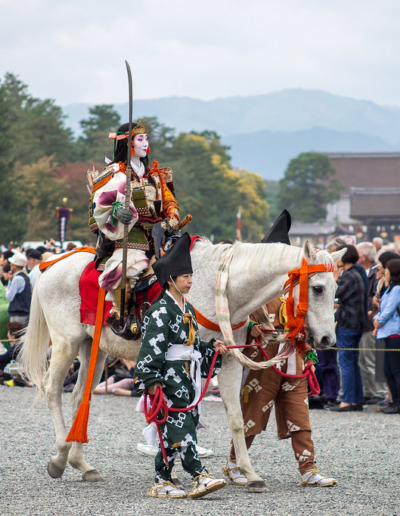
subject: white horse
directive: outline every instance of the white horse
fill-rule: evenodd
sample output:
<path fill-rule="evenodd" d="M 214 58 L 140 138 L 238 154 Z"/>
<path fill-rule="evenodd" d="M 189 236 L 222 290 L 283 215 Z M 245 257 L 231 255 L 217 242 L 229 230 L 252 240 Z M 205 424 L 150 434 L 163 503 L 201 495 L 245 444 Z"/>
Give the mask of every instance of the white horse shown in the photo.
<path fill-rule="evenodd" d="M 72 362 L 79 354 L 81 364 L 78 380 L 72 395 L 73 419 L 82 399 L 90 356 L 94 327 L 80 322 L 80 298 L 78 284 L 83 270 L 93 259 L 93 255 L 86 253 L 77 253 L 58 262 L 41 274 L 33 293 L 30 320 L 21 357 L 28 377 L 45 393 L 55 426 L 57 453 L 48 463 L 48 474 L 54 478 L 60 478 L 68 463 L 82 473 L 83 480 L 90 481 L 102 480 L 101 474 L 84 460 L 82 443 L 66 442 L 67 432 L 62 411 L 63 381 Z M 309 264 L 325 263 L 330 264 L 339 260 L 344 251 L 329 254 L 325 252 L 315 253 L 307 241 L 303 249 L 282 244 L 248 244 L 236 243 L 231 266 L 227 292 L 232 325 L 241 323 L 255 310 L 282 294 L 288 271 L 299 267 L 304 256 Z M 246 450 L 239 396 L 243 366 L 235 359 L 240 353 L 236 348 L 223 357 L 223 365 L 218 377 L 219 385 L 235 447 L 238 466 L 248 479 L 248 490 L 260 492 L 266 489 L 265 483 L 253 469 Z M 193 285 L 190 294 L 190 302 L 205 316 L 216 324 L 215 296 L 217 271 L 223 252 L 228 245 L 213 245 L 207 241 L 197 241 L 191 252 L 194 275 Z M 336 285 L 332 273 L 318 273 L 309 279 L 309 310 L 307 316 L 309 338 L 315 347 L 323 349 L 335 343 L 333 304 Z M 96 387 L 100 379 L 107 354 L 131 360 L 137 359 L 141 341 L 126 341 L 114 335 L 109 327 L 104 327 L 101 335 L 100 346 L 92 390 Z M 247 334 L 247 324 L 234 332 L 236 343 L 245 343 Z M 221 338 L 221 334 L 199 327 L 202 339 Z M 50 338 L 52 343 L 52 359 L 46 373 L 46 355 Z M 256 367 L 254 363 L 246 359 L 246 367 Z M 294 292 L 295 300 L 298 295 L 297 286 Z"/>

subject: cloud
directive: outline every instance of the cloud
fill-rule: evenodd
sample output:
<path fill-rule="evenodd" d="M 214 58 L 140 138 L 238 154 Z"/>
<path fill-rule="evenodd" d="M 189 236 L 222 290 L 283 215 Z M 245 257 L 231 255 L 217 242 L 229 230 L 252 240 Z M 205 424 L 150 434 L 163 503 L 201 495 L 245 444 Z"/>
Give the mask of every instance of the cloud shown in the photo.
<path fill-rule="evenodd" d="M 285 88 L 319 89 L 356 98 L 368 98 L 381 103 L 400 104 L 400 94 L 398 90 L 400 34 L 397 27 L 400 11 L 400 4 L 389 0 L 354 2 L 339 0 L 333 2 L 286 0 L 282 2 L 267 0 L 226 0 L 194 2 L 183 0 L 144 0 L 140 1 L 124 0 L 114 3 L 104 0 L 61 0 L 55 3 L 48 0 L 22 0 L 15 2 L 0 0 L 0 15 L 4 22 L 0 36 L 0 76 L 8 71 L 19 75 L 35 96 L 55 98 L 59 104 L 80 102 L 99 103 L 125 102 L 127 98 L 127 82 L 123 59 L 129 59 L 134 77 L 134 94 L 136 98 L 150 98 L 180 95 L 208 99 L 227 96 L 264 94 Z"/>

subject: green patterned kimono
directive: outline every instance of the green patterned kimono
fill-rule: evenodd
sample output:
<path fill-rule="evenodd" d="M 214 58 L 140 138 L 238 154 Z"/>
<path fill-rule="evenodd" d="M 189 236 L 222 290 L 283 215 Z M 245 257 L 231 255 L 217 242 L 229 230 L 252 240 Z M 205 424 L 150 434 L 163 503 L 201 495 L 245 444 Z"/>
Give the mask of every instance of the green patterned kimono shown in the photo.
<path fill-rule="evenodd" d="M 137 391 L 142 392 L 156 382 L 160 382 L 163 387 L 164 398 L 169 406 L 175 408 L 185 408 L 191 405 L 198 396 L 198 390 L 195 386 L 194 375 L 195 364 L 190 358 L 180 360 L 176 358 L 181 352 L 188 353 L 193 352 L 199 363 L 202 377 L 207 377 L 215 351 L 213 345 L 215 338 L 208 342 L 203 341 L 199 338 L 197 323 L 193 306 L 186 301 L 184 312 L 171 294 L 167 290 L 164 297 L 148 310 L 143 320 L 143 335 L 141 347 L 135 371 L 136 376 L 135 387 Z M 178 452 L 180 453 L 183 467 L 194 477 L 203 469 L 196 451 L 197 436 L 196 431 L 199 419 L 199 412 L 197 407 L 189 412 L 170 412 L 167 421 L 160 426 L 169 463 L 169 468 L 165 466 L 160 448 L 156 460 L 156 481 L 165 480 L 170 480 L 173 464 Z M 190 346 L 186 345 L 189 335 L 189 324 L 184 323 L 183 314 L 191 314 L 196 336 L 194 345 Z M 213 375 L 219 372 L 222 358 L 218 356 Z M 176 353 L 175 360 L 170 359 L 172 353 Z"/>

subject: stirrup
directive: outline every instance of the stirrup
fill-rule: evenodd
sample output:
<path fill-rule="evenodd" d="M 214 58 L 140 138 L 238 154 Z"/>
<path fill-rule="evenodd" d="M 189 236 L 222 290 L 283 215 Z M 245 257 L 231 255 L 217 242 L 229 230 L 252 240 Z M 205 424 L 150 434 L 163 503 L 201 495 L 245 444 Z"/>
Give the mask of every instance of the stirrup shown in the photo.
<path fill-rule="evenodd" d="M 126 319 L 124 325 L 120 325 L 120 320 L 114 319 L 111 323 L 111 329 L 114 334 L 126 340 L 136 340 L 140 339 L 141 335 L 141 329 L 140 322 L 134 313 L 130 313 Z"/>
<path fill-rule="evenodd" d="M 307 471 L 301 475 L 301 485 L 303 486 L 324 487 L 328 487 L 333 486 L 338 484 L 337 479 L 327 477 L 321 474 L 316 466 L 315 467 Z"/>
<path fill-rule="evenodd" d="M 163 498 L 183 498 L 187 497 L 187 493 L 183 490 L 179 489 L 170 481 L 165 481 L 165 480 L 155 484 L 151 489 L 149 493 L 148 493 L 150 497 Z"/>
<path fill-rule="evenodd" d="M 222 470 L 224 474 L 230 481 L 233 485 L 240 486 L 244 486 L 248 484 L 247 478 L 243 475 L 238 467 L 235 462 L 231 461 L 228 459 L 226 466 L 222 468 Z M 235 466 L 230 468 L 230 464 L 235 464 Z"/>

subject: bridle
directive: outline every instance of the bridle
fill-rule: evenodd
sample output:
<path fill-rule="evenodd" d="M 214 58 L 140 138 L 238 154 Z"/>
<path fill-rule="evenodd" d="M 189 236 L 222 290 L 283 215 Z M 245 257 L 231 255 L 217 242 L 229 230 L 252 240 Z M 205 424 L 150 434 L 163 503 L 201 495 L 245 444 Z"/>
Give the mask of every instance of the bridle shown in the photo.
<path fill-rule="evenodd" d="M 304 330 L 304 323 L 306 315 L 308 311 L 308 296 L 309 278 L 318 273 L 323 272 L 334 272 L 334 264 L 327 264 L 309 265 L 304 257 L 300 268 L 292 270 L 288 272 L 289 279 L 285 282 L 284 292 L 289 294 L 286 300 L 287 320 L 287 326 L 289 329 L 287 336 L 291 343 L 294 344 L 296 339 L 300 334 L 302 340 L 306 340 L 307 336 Z M 298 284 L 300 285 L 299 300 L 295 314 L 295 301 L 293 295 L 293 289 Z"/>

